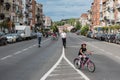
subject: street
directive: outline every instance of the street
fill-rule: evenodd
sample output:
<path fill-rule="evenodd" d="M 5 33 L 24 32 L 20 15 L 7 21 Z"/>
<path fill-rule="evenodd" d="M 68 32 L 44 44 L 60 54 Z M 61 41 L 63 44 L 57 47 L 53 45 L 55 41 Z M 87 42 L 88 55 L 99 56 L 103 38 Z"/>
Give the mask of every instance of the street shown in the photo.
<path fill-rule="evenodd" d="M 40 48 L 38 48 L 37 41 L 37 39 L 30 40 L 12 44 L 10 44 L 6 46 L 1 46 L 0 49 L 0 80 L 45 80 L 43 79 L 50 80 L 120 80 L 120 75 L 119 77 L 120 69 L 120 53 L 119 55 L 120 49 L 120 45 L 105 42 L 92 39 L 81 36 L 75 35 L 77 34 L 68 33 L 67 36 L 67 47 L 65 50 L 63 49 L 61 40 L 59 37 L 59 40 L 51 40 L 50 38 L 44 39 L 42 40 L 42 44 Z M 91 55 L 90 59 L 95 63 L 96 67 L 96 71 L 93 73 L 89 72 L 86 68 L 81 70 L 79 70 L 74 68 L 72 63 L 74 58 L 77 57 L 78 53 L 80 47 L 82 42 L 86 42 L 88 50 L 93 51 L 93 55 Z"/>

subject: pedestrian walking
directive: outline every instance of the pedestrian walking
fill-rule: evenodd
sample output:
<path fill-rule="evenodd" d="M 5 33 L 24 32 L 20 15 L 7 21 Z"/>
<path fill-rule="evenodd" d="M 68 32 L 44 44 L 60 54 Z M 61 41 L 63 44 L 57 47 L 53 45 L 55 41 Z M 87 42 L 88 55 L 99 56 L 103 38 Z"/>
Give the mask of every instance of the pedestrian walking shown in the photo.
<path fill-rule="evenodd" d="M 39 30 L 37 33 L 38 43 L 38 47 L 41 47 L 41 42 L 42 34 Z"/>
<path fill-rule="evenodd" d="M 62 32 L 61 35 L 64 48 L 66 48 L 66 33 L 64 32 Z"/>

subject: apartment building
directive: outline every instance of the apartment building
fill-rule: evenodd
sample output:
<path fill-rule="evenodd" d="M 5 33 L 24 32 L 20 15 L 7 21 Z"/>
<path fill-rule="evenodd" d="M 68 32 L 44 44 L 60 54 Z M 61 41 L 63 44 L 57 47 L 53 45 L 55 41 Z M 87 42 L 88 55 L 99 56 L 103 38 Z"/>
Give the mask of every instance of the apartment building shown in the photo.
<path fill-rule="evenodd" d="M 103 0 L 102 3 L 102 16 L 101 16 L 103 21 L 105 22 L 105 25 L 109 26 L 107 25 L 111 25 L 115 24 L 115 15 L 114 14 L 115 10 L 114 5 L 114 1 L 112 0 Z"/>
<path fill-rule="evenodd" d="M 91 18 L 92 16 L 91 21 L 91 25 L 93 29 L 94 27 L 100 25 L 100 0 L 94 0 L 93 4 L 92 2 L 91 10 L 92 14 L 91 12 Z"/>
<path fill-rule="evenodd" d="M 115 22 L 116 24 L 120 24 L 120 0 L 114 0 L 114 4 L 115 12 L 114 11 L 115 18 Z"/>
<path fill-rule="evenodd" d="M 23 2 L 24 7 L 23 11 L 24 17 L 23 22 L 24 20 L 24 24 L 29 25 L 32 27 L 34 27 L 36 23 L 36 10 L 37 6 L 36 8 L 37 5 L 36 0 L 23 0 L 24 4 Z"/>
<path fill-rule="evenodd" d="M 50 28 L 52 24 L 52 19 L 50 17 L 46 16 L 44 18 L 44 25 L 46 29 L 50 29 Z"/>
<path fill-rule="evenodd" d="M 5 20 L 7 20 L 7 23 L 6 24 L 8 28 L 9 32 L 10 31 L 12 30 L 13 22 L 16 26 L 16 24 L 21 23 L 22 23 L 23 19 L 22 21 L 23 17 L 22 12 L 23 5 L 22 4 L 22 0 L 0 0 L 0 22 L 2 23 L 4 20 L 6 22 Z"/>
<path fill-rule="evenodd" d="M 43 27 L 43 5 L 39 3 L 36 4 L 35 16 L 36 14 L 36 19 L 35 20 L 36 26 L 41 27 Z"/>
<path fill-rule="evenodd" d="M 16 25 L 22 24 L 27 25 L 31 25 L 29 26 L 34 27 L 36 23 L 37 24 L 43 25 L 43 5 L 39 3 L 36 2 L 36 0 L 0 0 L 0 22 L 2 22 L 7 19 L 8 21 L 9 19 L 9 26 L 13 26 L 12 23 L 14 23 Z"/>
<path fill-rule="evenodd" d="M 79 20 L 82 26 L 84 26 L 88 24 L 89 24 L 88 18 L 88 14 L 87 13 L 83 13 L 80 18 Z"/>
<path fill-rule="evenodd" d="M 100 10 L 99 8 L 96 12 L 96 9 L 99 7 L 96 7 L 95 2 L 95 0 L 94 1 L 92 4 L 92 8 L 91 6 L 92 12 L 92 22 L 90 22 L 94 25 L 92 26 L 96 26 L 97 23 L 97 26 L 99 22 L 99 25 L 103 26 L 107 26 L 116 24 L 120 24 L 120 0 L 100 0 Z M 100 20 L 101 21 L 96 21 L 96 20 Z M 100 17 L 98 16 L 100 13 Z"/>

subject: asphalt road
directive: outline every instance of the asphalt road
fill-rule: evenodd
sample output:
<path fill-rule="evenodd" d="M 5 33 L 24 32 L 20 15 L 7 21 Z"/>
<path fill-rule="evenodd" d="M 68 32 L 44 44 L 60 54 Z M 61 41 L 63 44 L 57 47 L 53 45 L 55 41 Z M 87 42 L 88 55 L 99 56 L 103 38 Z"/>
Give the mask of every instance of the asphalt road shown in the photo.
<path fill-rule="evenodd" d="M 42 40 L 42 43 L 41 48 L 38 48 L 37 44 L 37 40 L 36 39 L 28 41 L 24 41 L 19 43 L 12 44 L 5 46 L 1 46 L 0 49 L 0 80 L 40 80 L 40 79 L 54 64 L 58 59 L 60 56 L 62 52 L 62 48 L 61 41 L 52 41 L 52 40 L 48 38 L 49 39 L 46 39 Z"/>
<path fill-rule="evenodd" d="M 69 33 L 68 37 L 67 38 L 67 44 L 66 55 L 68 59 L 72 62 L 74 61 L 72 60 L 76 57 L 77 57 L 78 52 L 80 47 L 80 45 L 82 42 L 86 42 L 87 44 L 87 46 L 88 50 L 93 51 L 94 51 L 92 56 L 90 57 L 93 62 L 95 63 L 96 67 L 96 71 L 94 73 L 90 73 L 86 68 L 81 70 L 83 71 L 82 72 L 88 76 L 90 80 L 120 80 L 120 68 L 119 70 L 120 66 L 120 45 L 115 44 L 111 43 L 109 43 L 105 42 L 92 39 L 81 36 L 78 36 L 74 34 Z"/>
<path fill-rule="evenodd" d="M 61 56 L 63 49 L 62 51 L 62 46 L 61 39 L 57 40 L 59 41 L 54 41 L 49 38 L 47 39 L 43 39 L 42 42 L 42 47 L 40 48 L 38 48 L 36 39 L 30 40 L 8 45 L 6 46 L 1 46 L 0 49 L 0 80 L 41 80 L 41 79 L 53 66 L 59 59 Z M 46 80 L 86 80 L 83 76 L 78 74 L 74 68 L 66 61 L 66 59 L 67 58 L 72 64 L 73 63 L 73 59 L 78 56 L 77 55 L 80 47 L 80 45 L 82 42 L 86 42 L 88 50 L 93 51 L 94 51 L 92 56 L 90 57 L 93 62 L 94 62 L 96 66 L 96 70 L 94 73 L 90 73 L 86 68 L 81 70 L 90 80 L 120 80 L 120 74 L 119 76 L 120 70 L 120 49 L 120 45 L 105 42 L 92 39 L 81 36 L 78 36 L 74 34 L 70 33 L 68 33 L 67 36 L 67 47 L 65 50 L 65 58 L 60 60 L 60 62 L 51 73 L 47 76 Z"/>

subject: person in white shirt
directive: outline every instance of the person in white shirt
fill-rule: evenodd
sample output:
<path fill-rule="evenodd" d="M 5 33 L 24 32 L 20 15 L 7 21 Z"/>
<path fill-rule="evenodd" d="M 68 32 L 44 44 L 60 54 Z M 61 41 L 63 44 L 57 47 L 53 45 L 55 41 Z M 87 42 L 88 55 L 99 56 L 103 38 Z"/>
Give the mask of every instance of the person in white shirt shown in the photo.
<path fill-rule="evenodd" d="M 66 34 L 67 33 L 63 32 L 62 31 L 61 36 L 64 48 L 66 48 Z"/>
<path fill-rule="evenodd" d="M 38 47 L 41 47 L 41 42 L 42 34 L 39 30 L 37 33 L 38 43 Z"/>

